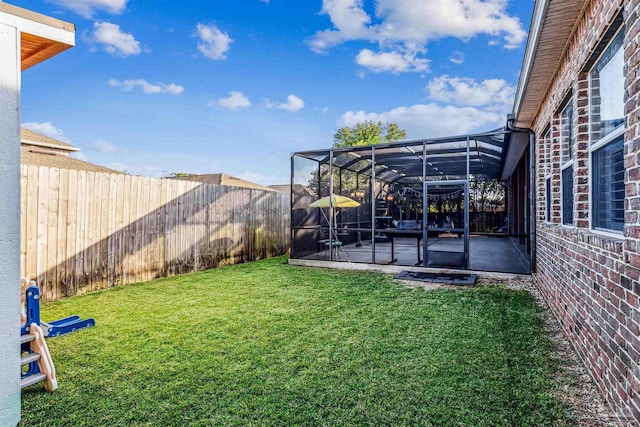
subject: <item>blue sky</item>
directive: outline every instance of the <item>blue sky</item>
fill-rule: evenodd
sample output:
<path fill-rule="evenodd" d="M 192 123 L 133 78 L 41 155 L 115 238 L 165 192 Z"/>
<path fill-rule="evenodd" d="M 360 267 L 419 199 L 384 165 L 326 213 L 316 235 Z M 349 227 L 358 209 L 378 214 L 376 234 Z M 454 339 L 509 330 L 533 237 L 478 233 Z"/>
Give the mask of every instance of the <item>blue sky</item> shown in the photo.
<path fill-rule="evenodd" d="M 25 126 L 78 146 L 86 160 L 135 174 L 160 177 L 174 172 L 207 173 L 224 172 L 264 184 L 288 183 L 289 159 L 291 152 L 328 147 L 337 128 L 371 119 L 397 123 L 413 139 L 488 130 L 502 126 L 511 109 L 534 0 L 208 0 L 204 1 L 68 0 L 8 0 L 13 4 L 75 23 L 77 27 L 77 46 L 23 73 L 22 122 Z"/>

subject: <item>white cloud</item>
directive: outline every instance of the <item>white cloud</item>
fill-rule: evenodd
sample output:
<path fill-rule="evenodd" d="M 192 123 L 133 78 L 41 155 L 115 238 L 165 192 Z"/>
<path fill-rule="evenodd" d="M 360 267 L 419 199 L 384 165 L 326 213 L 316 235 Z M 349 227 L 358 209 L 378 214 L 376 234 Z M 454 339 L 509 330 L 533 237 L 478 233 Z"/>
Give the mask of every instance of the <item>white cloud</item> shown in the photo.
<path fill-rule="evenodd" d="M 143 79 L 131 79 L 122 81 L 115 79 L 110 79 L 108 83 L 112 87 L 118 87 L 125 91 L 132 91 L 135 87 L 139 87 L 145 94 L 164 94 L 179 95 L 184 91 L 184 87 L 173 83 L 166 84 L 158 82 L 159 83 L 152 84 Z"/>
<path fill-rule="evenodd" d="M 69 143 L 71 142 L 70 139 L 65 136 L 63 131 L 59 128 L 55 127 L 52 122 L 29 122 L 22 124 L 22 126 L 33 131 L 44 135 L 62 142 Z"/>
<path fill-rule="evenodd" d="M 281 184 L 282 182 L 286 182 L 286 177 L 273 175 L 267 175 L 251 171 L 246 171 L 246 172 L 239 174 L 237 178 L 243 179 L 247 181 L 253 182 L 264 186 Z"/>
<path fill-rule="evenodd" d="M 140 166 L 134 166 L 129 169 L 129 173 L 137 175 L 145 176 L 150 177 L 162 177 L 167 176 L 167 171 L 159 167 L 151 165 L 144 165 Z"/>
<path fill-rule="evenodd" d="M 119 163 L 115 162 L 117 163 L 112 163 L 108 164 L 107 168 L 113 169 L 120 172 L 127 172 L 127 166 L 121 163 Z"/>
<path fill-rule="evenodd" d="M 435 1 L 413 0 L 379 0 L 375 2 L 374 19 L 364 10 L 363 0 L 323 0 L 322 14 L 328 15 L 332 22 L 333 28 L 320 31 L 307 40 L 310 49 L 321 54 L 333 47 L 348 41 L 367 41 L 378 45 L 381 52 L 375 53 L 366 49 L 358 55 L 366 55 L 357 62 L 371 63 L 373 70 L 398 72 L 413 71 L 421 71 L 426 65 L 426 59 L 417 58 L 417 54 L 425 51 L 428 43 L 433 40 L 450 37 L 466 40 L 482 34 L 492 37 L 490 41 L 501 40 L 505 48 L 510 49 L 520 47 L 526 38 L 526 34 L 519 19 L 507 13 L 507 0 L 441 0 Z"/>
<path fill-rule="evenodd" d="M 169 175 L 168 171 L 159 167 L 151 165 L 146 165 L 130 164 L 126 165 L 121 163 L 112 163 L 107 165 L 107 167 L 123 172 L 133 175 L 143 176 L 147 177 L 158 178 L 165 177 Z"/>
<path fill-rule="evenodd" d="M 268 99 L 264 98 L 263 98 L 261 103 L 260 105 L 262 108 L 269 109 L 275 108 L 277 105 L 276 103 Z"/>
<path fill-rule="evenodd" d="M 479 82 L 471 78 L 451 77 L 446 75 L 435 78 L 428 83 L 426 90 L 432 100 L 458 105 L 471 106 L 493 106 L 498 107 L 507 111 L 513 102 L 515 94 L 515 88 L 509 85 L 505 80 L 499 79 L 490 79 Z"/>
<path fill-rule="evenodd" d="M 305 104 L 304 100 L 300 98 L 293 94 L 289 94 L 287 98 L 287 102 L 281 103 L 274 102 L 268 99 L 263 99 L 261 106 L 267 109 L 272 109 L 274 108 L 284 110 L 291 112 L 295 112 L 300 110 L 304 108 Z"/>
<path fill-rule="evenodd" d="M 382 38 L 386 40 L 393 40 L 421 44 L 434 39 L 449 37 L 467 39 L 482 34 L 502 38 L 506 48 L 514 48 L 520 46 L 526 39 L 526 34 L 519 19 L 507 13 L 508 2 L 504 0 L 443 0 L 433 1 L 411 0 L 378 0 L 376 7 L 376 14 L 382 21 L 379 32 Z"/>
<path fill-rule="evenodd" d="M 490 79 L 479 82 L 471 78 L 455 77 L 445 75 L 431 80 L 425 88 L 432 102 L 400 107 L 385 112 L 348 111 L 341 116 L 338 126 L 352 126 L 365 121 L 378 121 L 396 123 L 401 128 L 407 131 L 407 138 L 413 139 L 465 134 L 493 129 L 504 125 L 507 113 L 510 109 L 516 90 L 504 80 Z"/>
<path fill-rule="evenodd" d="M 290 93 L 287 98 L 287 103 L 278 104 L 276 108 L 284 110 L 291 112 L 295 112 L 303 109 L 305 105 L 304 101 L 300 98 Z"/>
<path fill-rule="evenodd" d="M 415 53 L 410 53 L 402 54 L 398 52 L 384 52 L 376 53 L 368 49 L 363 49 L 358 54 L 356 58 L 356 63 L 361 66 L 369 69 L 374 72 L 392 72 L 396 73 L 412 71 L 427 71 L 429 61 L 425 59 L 416 57 Z"/>
<path fill-rule="evenodd" d="M 113 55 L 125 57 L 133 55 L 139 55 L 142 51 L 139 43 L 132 34 L 123 32 L 118 25 L 107 22 L 95 22 L 93 35 L 87 41 L 103 45 L 104 50 Z"/>
<path fill-rule="evenodd" d="M 97 140 L 92 143 L 92 148 L 96 151 L 103 153 L 111 153 L 116 152 L 118 151 L 118 147 L 114 144 L 110 142 L 103 140 Z"/>
<path fill-rule="evenodd" d="M 223 33 L 216 25 L 208 25 L 197 23 L 197 33 L 199 40 L 197 48 L 205 57 L 215 60 L 225 60 L 231 44 L 233 41 L 227 33 Z"/>
<path fill-rule="evenodd" d="M 270 3 L 270 0 L 259 0 L 262 2 L 268 4 Z"/>
<path fill-rule="evenodd" d="M 236 91 L 229 92 L 229 97 L 225 98 L 221 98 L 217 100 L 217 104 L 225 108 L 230 109 L 234 109 L 250 107 L 251 103 L 248 97 L 245 96 L 242 92 Z"/>
<path fill-rule="evenodd" d="M 412 139 L 464 134 L 473 131 L 480 131 L 498 127 L 504 124 L 505 115 L 472 107 L 441 106 L 434 103 L 418 104 L 407 107 L 399 107 L 389 111 L 379 113 L 360 111 L 355 112 L 349 111 L 343 114 L 339 120 L 338 127 L 353 126 L 368 120 L 396 123 L 399 127 L 407 132 L 407 138 Z"/>
<path fill-rule="evenodd" d="M 323 0 L 323 5 L 321 13 L 329 16 L 333 24 L 335 29 L 329 29 L 318 32 L 308 41 L 310 47 L 314 52 L 322 53 L 332 47 L 349 40 L 366 39 L 370 39 L 375 38 L 375 31 L 367 26 L 371 21 L 370 17 L 363 9 L 363 0 Z"/>
<path fill-rule="evenodd" d="M 460 51 L 454 51 L 449 57 L 449 61 L 455 64 L 460 65 L 464 63 L 465 59 L 464 53 Z"/>
<path fill-rule="evenodd" d="M 70 154 L 72 158 L 74 158 L 83 161 L 88 161 L 88 159 L 83 153 L 79 152 L 74 152 Z"/>
<path fill-rule="evenodd" d="M 72 11 L 85 18 L 90 19 L 97 11 L 103 11 L 112 14 L 120 14 L 126 9 L 127 0 L 48 0 L 48 2 L 61 6 Z"/>

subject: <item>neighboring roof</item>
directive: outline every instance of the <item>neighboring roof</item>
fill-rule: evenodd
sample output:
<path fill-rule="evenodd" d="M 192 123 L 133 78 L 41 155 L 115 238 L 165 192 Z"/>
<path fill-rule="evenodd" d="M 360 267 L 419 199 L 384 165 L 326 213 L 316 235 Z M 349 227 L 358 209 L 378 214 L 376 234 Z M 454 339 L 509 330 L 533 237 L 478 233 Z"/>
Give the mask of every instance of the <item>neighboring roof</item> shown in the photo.
<path fill-rule="evenodd" d="M 190 175 L 171 177 L 177 179 L 197 182 L 218 184 L 221 185 L 232 186 L 270 191 L 275 191 L 274 189 L 239 178 L 222 173 L 215 174 Z"/>
<path fill-rule="evenodd" d="M 291 184 L 283 184 L 281 185 L 269 185 L 268 187 L 276 191 L 289 194 L 291 193 Z M 310 190 L 307 186 L 300 184 L 294 184 L 294 192 L 297 194 L 311 194 Z"/>
<path fill-rule="evenodd" d="M 75 45 L 75 26 L 70 23 L 21 8 L 0 1 L 0 23 L 6 23 L 19 29 L 21 33 L 21 67 L 23 71 Z"/>
<path fill-rule="evenodd" d="M 588 0 L 536 0 L 534 11 L 514 105 L 515 125 L 524 128 L 530 128 L 550 88 L 558 69 L 562 58 L 569 47 L 569 41 L 576 30 L 580 18 L 589 2 Z"/>
<path fill-rule="evenodd" d="M 114 174 L 120 174 L 121 172 L 91 163 L 76 159 L 63 154 L 58 154 L 48 151 L 39 150 L 35 147 L 22 146 L 21 151 L 21 162 L 23 165 L 36 166 L 41 166 L 55 168 L 105 173 Z"/>
<path fill-rule="evenodd" d="M 290 193 L 291 189 L 291 185 L 289 184 L 283 184 L 281 185 L 269 185 L 268 187 L 276 191 L 286 193 Z"/>
<path fill-rule="evenodd" d="M 20 139 L 22 144 L 26 144 L 36 146 L 58 149 L 63 151 L 72 152 L 76 152 L 80 150 L 79 148 L 44 135 L 23 127 L 21 127 L 21 132 Z"/>

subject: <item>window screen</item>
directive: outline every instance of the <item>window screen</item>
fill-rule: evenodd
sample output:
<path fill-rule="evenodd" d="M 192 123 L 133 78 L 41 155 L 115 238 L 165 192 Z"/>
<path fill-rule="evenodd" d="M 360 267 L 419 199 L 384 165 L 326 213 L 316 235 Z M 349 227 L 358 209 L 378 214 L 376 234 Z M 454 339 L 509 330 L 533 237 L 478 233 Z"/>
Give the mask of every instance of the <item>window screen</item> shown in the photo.
<path fill-rule="evenodd" d="M 625 196 L 624 175 L 624 156 L 623 152 L 624 138 L 624 55 L 623 48 L 624 30 L 620 30 L 611 40 L 591 71 L 591 143 L 592 165 L 591 224 L 594 229 L 622 232 L 624 228 L 624 200 Z"/>
<path fill-rule="evenodd" d="M 551 178 L 547 178 L 545 181 L 546 190 L 546 221 L 550 222 L 551 220 L 551 206 L 552 202 L 551 197 Z"/>
<path fill-rule="evenodd" d="M 622 232 L 624 225 L 624 200 L 625 196 L 624 173 L 623 137 L 616 140 L 593 152 L 593 201 L 593 217 L 592 224 L 594 228 L 612 230 Z"/>
<path fill-rule="evenodd" d="M 591 73 L 591 119 L 594 142 L 608 135 L 619 126 L 624 123 L 624 72 L 623 31 L 621 31 L 614 38 L 595 66 Z"/>
<path fill-rule="evenodd" d="M 573 225 L 573 166 L 569 166 L 562 170 L 562 216 L 563 224 L 569 225 Z"/>
<path fill-rule="evenodd" d="M 566 162 L 573 159 L 574 128 L 574 117 L 572 101 L 571 99 L 561 114 L 561 138 L 562 162 Z"/>
<path fill-rule="evenodd" d="M 552 143 L 550 130 L 547 130 L 543 135 L 542 140 L 544 156 L 543 161 L 543 169 L 545 176 L 551 174 L 551 160 L 552 146 L 551 148 Z"/>

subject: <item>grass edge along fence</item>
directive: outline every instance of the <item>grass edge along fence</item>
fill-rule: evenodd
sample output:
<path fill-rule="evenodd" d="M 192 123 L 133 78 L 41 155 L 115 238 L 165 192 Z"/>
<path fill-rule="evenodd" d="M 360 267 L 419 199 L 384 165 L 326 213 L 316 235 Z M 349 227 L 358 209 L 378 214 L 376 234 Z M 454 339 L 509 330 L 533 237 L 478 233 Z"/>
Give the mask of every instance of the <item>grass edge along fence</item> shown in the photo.
<path fill-rule="evenodd" d="M 278 192 L 169 179 L 101 173 L 21 165 L 21 275 L 35 277 L 44 300 L 48 301 L 116 286 L 265 258 L 286 253 L 289 246 L 289 194 Z"/>

